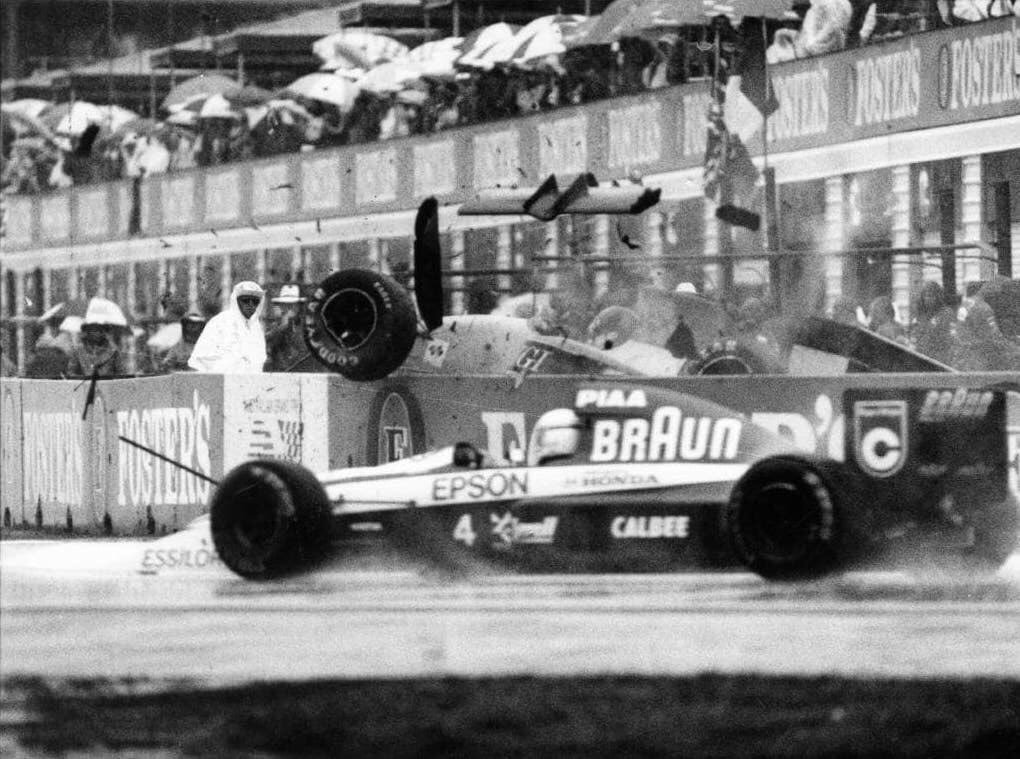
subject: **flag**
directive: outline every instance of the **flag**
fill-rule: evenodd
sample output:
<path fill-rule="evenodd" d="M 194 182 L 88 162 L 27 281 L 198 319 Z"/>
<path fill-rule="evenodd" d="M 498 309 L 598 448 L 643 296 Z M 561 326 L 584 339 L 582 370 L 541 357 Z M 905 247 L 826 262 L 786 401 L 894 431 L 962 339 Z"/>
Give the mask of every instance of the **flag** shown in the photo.
<path fill-rule="evenodd" d="M 731 131 L 746 143 L 764 123 L 764 119 L 779 109 L 779 104 L 771 88 L 767 72 L 765 39 L 758 26 L 756 31 L 746 34 L 743 40 L 743 49 L 737 73 L 729 77 L 726 86 L 726 121 Z M 757 25 L 745 18 L 744 28 L 755 30 Z"/>
<path fill-rule="evenodd" d="M 713 95 L 708 112 L 704 181 L 705 196 L 720 204 L 715 213 L 721 221 L 755 230 L 760 227 L 760 215 L 749 208 L 756 205 L 754 195 L 759 173 L 750 156 L 745 144 L 763 124 L 766 117 L 779 107 L 768 85 L 765 64 L 764 37 L 753 32 L 745 37 L 738 73 L 726 76 L 724 67 L 713 83 Z"/>

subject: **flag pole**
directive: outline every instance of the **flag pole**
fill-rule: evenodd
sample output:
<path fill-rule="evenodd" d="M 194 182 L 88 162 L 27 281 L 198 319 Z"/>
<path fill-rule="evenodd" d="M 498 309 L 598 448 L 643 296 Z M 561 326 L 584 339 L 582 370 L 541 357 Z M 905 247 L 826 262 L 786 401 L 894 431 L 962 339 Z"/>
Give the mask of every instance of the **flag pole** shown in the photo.
<path fill-rule="evenodd" d="M 769 65 L 767 57 L 768 42 L 767 19 L 762 16 L 761 23 L 764 66 L 765 88 L 765 99 L 767 104 L 771 91 L 771 83 L 769 73 Z M 763 154 L 763 168 L 767 173 L 768 169 L 768 149 L 767 130 L 769 113 L 767 107 L 763 114 L 762 140 Z"/>
<path fill-rule="evenodd" d="M 719 209 L 732 203 L 732 190 L 729 177 L 730 139 L 728 126 L 725 122 L 726 86 L 731 72 L 728 65 L 722 59 L 721 53 L 722 37 L 718 20 L 713 24 L 715 31 L 715 67 L 712 79 L 712 98 L 721 115 L 725 128 L 722 150 L 720 177 L 717 198 L 717 218 Z M 733 232 L 729 224 L 721 224 L 717 223 L 718 252 L 725 257 L 719 275 L 721 280 L 718 284 L 723 293 L 728 293 L 733 289 L 734 271 L 732 257 L 733 251 Z M 722 81 L 724 64 L 726 81 Z"/>
<path fill-rule="evenodd" d="M 763 111 L 762 138 L 763 166 L 763 174 L 765 182 L 765 228 L 766 248 L 778 252 L 782 250 L 782 244 L 779 226 L 778 203 L 774 173 L 769 166 L 768 131 L 769 109 Z M 768 46 L 768 38 L 767 19 L 763 15 L 761 22 L 765 87 L 765 102 L 769 103 L 772 92 L 767 54 Z"/>

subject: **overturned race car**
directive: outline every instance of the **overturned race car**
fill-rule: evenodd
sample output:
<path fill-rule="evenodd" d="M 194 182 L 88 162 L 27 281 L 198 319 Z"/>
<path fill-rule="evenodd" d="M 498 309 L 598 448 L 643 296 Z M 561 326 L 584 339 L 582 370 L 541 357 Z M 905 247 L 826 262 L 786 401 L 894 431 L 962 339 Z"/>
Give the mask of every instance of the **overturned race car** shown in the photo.
<path fill-rule="evenodd" d="M 541 572 L 588 571 L 698 571 L 744 567 L 772 580 L 801 580 L 865 566 L 907 566 L 934 571 L 994 572 L 1017 547 L 1018 503 L 1008 488 L 1007 403 L 1019 400 L 1003 389 L 848 390 L 843 397 L 845 460 L 821 459 L 798 452 L 785 440 L 726 407 L 652 383 L 623 378 L 578 383 L 573 407 L 547 410 L 515 464 L 463 443 L 380 466 L 335 470 L 317 476 L 297 464 L 279 460 L 251 460 L 231 470 L 214 492 L 210 506 L 212 534 L 219 556 L 234 572 L 246 578 L 269 579 L 311 570 L 335 554 L 385 548 L 447 566 L 489 566 Z"/>

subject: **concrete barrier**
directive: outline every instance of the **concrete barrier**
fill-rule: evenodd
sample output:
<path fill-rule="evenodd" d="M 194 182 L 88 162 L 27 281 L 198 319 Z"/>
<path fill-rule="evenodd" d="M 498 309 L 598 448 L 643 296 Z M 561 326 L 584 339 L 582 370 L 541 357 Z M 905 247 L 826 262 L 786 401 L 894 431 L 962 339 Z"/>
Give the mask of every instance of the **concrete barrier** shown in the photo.
<path fill-rule="evenodd" d="M 5 380 L 0 388 L 3 412 L 3 508 L 11 526 L 112 534 L 162 534 L 179 529 L 204 511 L 213 484 L 231 466 L 254 455 L 292 459 L 317 470 L 326 467 L 326 426 L 310 422 L 324 418 L 328 377 L 321 375 L 261 375 L 252 378 L 214 375 L 180 374 L 157 377 L 100 381 L 93 404 L 84 415 L 88 382 L 48 380 Z"/>

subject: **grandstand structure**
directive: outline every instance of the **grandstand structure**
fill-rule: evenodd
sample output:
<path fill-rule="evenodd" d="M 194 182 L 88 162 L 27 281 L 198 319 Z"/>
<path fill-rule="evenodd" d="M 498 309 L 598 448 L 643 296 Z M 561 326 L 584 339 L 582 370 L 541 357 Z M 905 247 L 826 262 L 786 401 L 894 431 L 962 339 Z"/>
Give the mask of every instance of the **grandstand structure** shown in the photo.
<path fill-rule="evenodd" d="M 179 294 L 193 307 L 221 302 L 235 281 L 252 278 L 270 287 L 292 281 L 312 283 L 339 267 L 363 266 L 401 274 L 409 272 L 414 211 L 426 196 L 438 197 L 450 311 L 479 309 L 483 293 L 556 286 L 565 259 L 595 258 L 597 287 L 612 287 L 615 259 L 646 262 L 668 287 L 683 278 L 708 286 L 748 287 L 787 277 L 824 279 L 827 301 L 845 293 L 866 304 L 871 295 L 888 291 L 904 310 L 923 279 L 939 279 L 948 266 L 960 290 L 997 272 L 1020 278 L 1020 80 L 1020 19 L 1013 17 L 913 34 L 871 45 L 772 66 L 770 72 L 780 108 L 748 146 L 757 165 L 775 182 L 766 225 L 756 232 L 731 227 L 715 217 L 716 206 L 702 192 L 709 84 L 702 81 L 423 136 L 276 157 L 29 196 L 7 197 L 0 312 L 11 328 L 20 367 L 32 337 L 30 319 L 61 300 L 94 295 L 111 297 L 139 320 L 159 318 L 162 295 Z M 485 188 L 537 186 L 548 174 L 569 175 L 587 171 L 605 182 L 639 180 L 662 190 L 662 202 L 642 216 L 620 220 L 600 216 L 544 222 L 522 217 L 457 217 L 457 206 Z M 787 267 L 770 265 L 770 253 L 803 252 Z M 887 255 L 887 249 L 912 249 L 912 255 Z"/>

